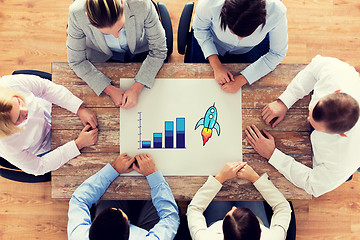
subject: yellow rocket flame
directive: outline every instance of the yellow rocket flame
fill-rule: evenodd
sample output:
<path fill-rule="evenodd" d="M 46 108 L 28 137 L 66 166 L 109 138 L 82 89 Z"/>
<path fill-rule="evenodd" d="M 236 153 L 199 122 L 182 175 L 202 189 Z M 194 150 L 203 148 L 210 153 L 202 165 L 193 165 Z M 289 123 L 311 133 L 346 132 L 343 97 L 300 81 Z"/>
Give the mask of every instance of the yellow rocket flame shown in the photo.
<path fill-rule="evenodd" d="M 203 142 L 203 146 L 204 146 L 206 142 L 207 142 L 212 135 L 212 129 L 206 128 L 204 127 L 202 131 Z"/>

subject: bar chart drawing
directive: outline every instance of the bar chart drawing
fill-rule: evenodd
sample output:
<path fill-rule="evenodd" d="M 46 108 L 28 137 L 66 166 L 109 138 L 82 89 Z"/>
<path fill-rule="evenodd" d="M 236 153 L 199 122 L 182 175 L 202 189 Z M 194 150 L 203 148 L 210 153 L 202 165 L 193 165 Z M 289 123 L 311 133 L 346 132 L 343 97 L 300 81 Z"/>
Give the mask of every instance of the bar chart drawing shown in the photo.
<path fill-rule="evenodd" d="M 143 139 L 142 124 L 142 112 L 138 112 L 138 149 L 150 149 L 148 148 L 155 149 L 185 149 L 185 117 L 176 117 L 175 121 L 164 121 L 163 128 L 164 132 L 152 132 L 152 142 L 150 138 L 146 139 Z M 175 135 L 173 134 L 175 130 Z"/>

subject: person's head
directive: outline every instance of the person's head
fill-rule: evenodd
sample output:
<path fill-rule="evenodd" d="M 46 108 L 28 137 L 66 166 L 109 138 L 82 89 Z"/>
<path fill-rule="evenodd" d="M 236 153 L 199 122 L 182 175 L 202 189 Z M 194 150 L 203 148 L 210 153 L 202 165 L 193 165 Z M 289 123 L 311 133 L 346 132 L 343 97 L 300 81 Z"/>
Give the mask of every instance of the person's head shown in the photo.
<path fill-rule="evenodd" d="M 117 38 L 119 37 L 119 32 L 125 24 L 125 18 L 123 12 L 123 5 L 122 0 L 86 0 L 86 13 L 90 23 L 100 31 L 105 34 L 110 34 Z"/>
<path fill-rule="evenodd" d="M 0 87 L 0 138 L 8 137 L 16 133 L 22 131 L 17 126 L 27 119 L 28 114 L 28 110 L 26 106 L 24 98 L 19 94 L 12 90 L 6 88 Z"/>
<path fill-rule="evenodd" d="M 331 134 L 340 134 L 350 130 L 357 122 L 359 118 L 359 103 L 352 97 L 345 93 L 337 92 L 328 95 L 322 98 L 310 109 L 309 113 L 308 120 L 315 130 Z"/>
<path fill-rule="evenodd" d="M 223 221 L 223 228 L 224 240 L 260 240 L 261 231 L 259 222 L 257 218 L 251 210 L 247 208 L 239 208 L 233 207 L 233 209 L 228 212 L 225 217 Z"/>
<path fill-rule="evenodd" d="M 229 30 L 240 38 L 238 39 L 246 37 L 252 34 L 260 25 L 264 26 L 266 22 L 266 15 L 265 0 L 226 0 L 221 10 L 220 17 L 220 22 L 221 28 L 225 31 L 228 26 Z"/>
<path fill-rule="evenodd" d="M 100 240 L 104 239 L 109 240 L 129 240 L 129 223 L 127 215 L 119 209 L 113 208 L 105 208 L 92 222 L 89 232 L 89 240 Z"/>

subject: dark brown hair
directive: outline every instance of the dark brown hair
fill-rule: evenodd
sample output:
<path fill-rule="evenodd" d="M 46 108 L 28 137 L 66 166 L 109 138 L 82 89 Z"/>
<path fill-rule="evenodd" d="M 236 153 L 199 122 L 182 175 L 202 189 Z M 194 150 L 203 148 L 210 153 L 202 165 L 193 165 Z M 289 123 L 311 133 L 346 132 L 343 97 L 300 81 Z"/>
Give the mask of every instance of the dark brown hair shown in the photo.
<path fill-rule="evenodd" d="M 121 211 L 110 208 L 106 208 L 95 218 L 91 225 L 89 232 L 89 240 L 102 240 L 104 239 L 109 240 L 128 240 L 129 236 L 129 223 L 127 219 L 126 219 Z"/>
<path fill-rule="evenodd" d="M 119 0 L 86 0 L 86 12 L 89 20 L 92 25 L 98 28 L 111 27 L 115 24 L 119 17 L 120 16 L 122 16 L 123 12 L 123 4 L 119 2 L 121 1 Z"/>
<path fill-rule="evenodd" d="M 312 118 L 317 122 L 323 122 L 326 124 L 327 130 L 333 133 L 340 134 L 350 130 L 357 122 L 359 118 L 359 104 L 354 98 L 349 95 L 345 93 L 338 92 L 330 94 L 319 100 L 313 109 Z"/>
<path fill-rule="evenodd" d="M 247 208 L 236 208 L 231 215 L 226 215 L 223 221 L 223 232 L 225 240 L 260 240 L 261 231 L 259 221 L 251 210 Z"/>
<path fill-rule="evenodd" d="M 226 0 L 221 10 L 220 17 L 220 21 L 221 29 L 225 31 L 227 27 L 235 34 L 240 37 L 246 37 L 252 34 L 256 29 L 260 25 L 264 26 L 266 22 L 266 5 L 264 0 Z"/>

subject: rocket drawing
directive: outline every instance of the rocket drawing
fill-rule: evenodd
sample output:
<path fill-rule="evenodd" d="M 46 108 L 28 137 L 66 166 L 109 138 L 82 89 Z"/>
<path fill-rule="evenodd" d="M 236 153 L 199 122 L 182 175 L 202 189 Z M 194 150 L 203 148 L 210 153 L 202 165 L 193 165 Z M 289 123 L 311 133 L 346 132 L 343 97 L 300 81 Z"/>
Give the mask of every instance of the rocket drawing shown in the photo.
<path fill-rule="evenodd" d="M 209 139 L 212 135 L 212 131 L 214 128 L 217 132 L 218 136 L 220 135 L 220 126 L 217 121 L 217 110 L 214 102 L 214 105 L 208 108 L 203 119 L 202 117 L 197 123 L 195 127 L 195 131 L 200 125 L 203 125 L 204 127 L 201 134 L 203 139 L 203 147 L 205 144 Z"/>

